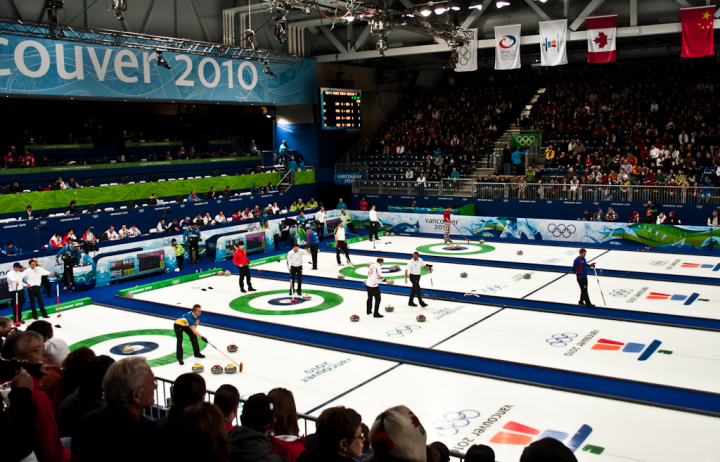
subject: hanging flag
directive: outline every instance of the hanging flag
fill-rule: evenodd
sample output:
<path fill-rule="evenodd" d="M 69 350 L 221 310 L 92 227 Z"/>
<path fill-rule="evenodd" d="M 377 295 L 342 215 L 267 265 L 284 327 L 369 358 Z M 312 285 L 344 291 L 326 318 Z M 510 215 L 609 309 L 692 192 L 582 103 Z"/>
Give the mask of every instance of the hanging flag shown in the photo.
<path fill-rule="evenodd" d="M 681 56 L 684 58 L 695 58 L 699 57 L 710 56 L 714 54 L 713 33 L 714 15 L 715 6 L 704 6 L 706 7 L 687 8 L 681 9 L 682 39 L 682 52 Z"/>
<path fill-rule="evenodd" d="M 500 26 L 494 28 L 495 34 L 495 70 L 517 69 L 521 67 L 520 54 L 520 42 L 521 24 L 516 25 Z"/>
<path fill-rule="evenodd" d="M 588 41 L 588 63 L 608 63 L 616 61 L 617 14 L 612 16 L 590 17 L 586 19 L 587 23 Z"/>
<path fill-rule="evenodd" d="M 473 32 L 473 39 L 468 41 L 462 46 L 457 48 L 458 56 L 458 60 L 455 68 L 455 72 L 469 72 L 477 70 L 477 33 L 478 29 L 468 29 Z"/>
<path fill-rule="evenodd" d="M 539 22 L 540 34 L 541 62 L 541 66 L 553 66 L 567 64 L 567 43 L 566 39 L 567 25 L 567 19 L 562 20 Z"/>
<path fill-rule="evenodd" d="M 308 238 L 304 223 L 302 223 L 298 222 L 296 237 L 296 243 L 300 246 L 305 246 L 307 242 Z"/>

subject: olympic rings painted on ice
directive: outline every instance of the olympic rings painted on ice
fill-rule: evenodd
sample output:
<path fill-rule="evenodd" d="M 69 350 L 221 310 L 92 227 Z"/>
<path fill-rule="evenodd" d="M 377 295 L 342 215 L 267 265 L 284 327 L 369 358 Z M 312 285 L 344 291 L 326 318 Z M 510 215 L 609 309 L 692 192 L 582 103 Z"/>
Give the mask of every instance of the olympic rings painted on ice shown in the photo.
<path fill-rule="evenodd" d="M 442 436 L 453 436 L 459 432 L 458 428 L 466 427 L 470 424 L 470 420 L 480 416 L 480 412 L 473 410 L 463 410 L 458 412 L 451 412 L 444 415 L 444 420 L 437 421 L 433 423 L 438 434 Z"/>
<path fill-rule="evenodd" d="M 388 337 L 393 338 L 404 337 L 407 333 L 408 335 L 414 332 L 414 330 L 420 329 L 422 327 L 415 325 L 410 326 L 405 326 L 397 327 L 393 330 L 387 331 Z"/>
<path fill-rule="evenodd" d="M 568 343 L 572 342 L 574 338 L 578 337 L 578 334 L 572 333 L 564 333 L 560 334 L 553 334 L 551 338 L 545 341 L 551 345 L 549 346 L 558 347 L 562 347 L 567 346 Z"/>

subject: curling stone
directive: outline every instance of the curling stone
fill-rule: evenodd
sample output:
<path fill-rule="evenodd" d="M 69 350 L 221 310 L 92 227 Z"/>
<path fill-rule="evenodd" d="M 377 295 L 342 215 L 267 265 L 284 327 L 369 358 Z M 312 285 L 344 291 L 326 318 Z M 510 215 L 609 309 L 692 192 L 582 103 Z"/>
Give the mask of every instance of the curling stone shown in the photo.
<path fill-rule="evenodd" d="M 338 274 L 338 279 L 345 279 L 345 275 L 341 274 L 339 276 Z"/>
<path fill-rule="evenodd" d="M 391 279 L 387 279 L 386 282 L 389 285 L 394 285 L 395 281 Z"/>
<path fill-rule="evenodd" d="M 230 276 L 231 274 L 232 273 L 228 270 L 227 269 L 224 273 L 225 276 Z"/>
<path fill-rule="evenodd" d="M 388 305 L 385 307 L 385 311 L 388 312 L 392 312 L 394 311 L 394 307 L 392 305 Z"/>
<path fill-rule="evenodd" d="M 219 365 L 214 365 L 211 369 L 211 373 L 214 374 L 222 374 L 223 370 L 223 367 Z"/>
<path fill-rule="evenodd" d="M 350 320 L 353 322 L 357 322 L 361 319 L 360 318 L 357 314 L 353 314 L 352 316 L 351 314 Z"/>
<path fill-rule="evenodd" d="M 197 373 L 202 373 L 204 370 L 204 366 L 203 368 L 202 364 L 197 363 L 192 366 L 192 372 Z"/>
<path fill-rule="evenodd" d="M 524 279 L 529 279 L 531 278 L 531 274 L 529 273 L 524 273 L 523 276 Z"/>
<path fill-rule="evenodd" d="M 311 296 L 307 294 L 303 294 L 302 296 L 303 300 L 310 300 L 312 297 Z"/>
<path fill-rule="evenodd" d="M 234 364 L 230 364 L 225 367 L 225 373 L 230 374 L 236 373 L 237 372 L 237 368 Z"/>
<path fill-rule="evenodd" d="M 122 353 L 125 355 L 131 355 L 133 354 L 135 350 L 134 349 L 131 345 L 128 345 L 123 348 Z"/>
<path fill-rule="evenodd" d="M 217 273 L 218 276 L 223 276 L 224 274 L 225 273 L 221 270 L 220 269 Z"/>
<path fill-rule="evenodd" d="M 234 344 L 232 344 L 227 347 L 227 351 L 233 353 L 238 351 L 238 346 Z"/>
<path fill-rule="evenodd" d="M 366 265 L 368 267 L 370 267 L 372 264 L 372 262 L 367 262 Z"/>
<path fill-rule="evenodd" d="M 388 234 L 391 236 L 395 236 L 395 234 L 396 233 L 392 232 Z"/>
<path fill-rule="evenodd" d="M 484 244 L 486 242 L 482 239 L 478 242 L 480 242 L 480 244 Z"/>
<path fill-rule="evenodd" d="M 421 314 L 416 317 L 417 322 L 424 322 L 426 321 L 426 317 L 423 315 Z"/>
<path fill-rule="evenodd" d="M 461 278 L 467 278 L 468 274 L 465 272 L 461 272 L 460 274 Z"/>
<path fill-rule="evenodd" d="M 517 253 L 517 255 L 523 255 L 523 251 L 522 250 L 518 250 Z"/>

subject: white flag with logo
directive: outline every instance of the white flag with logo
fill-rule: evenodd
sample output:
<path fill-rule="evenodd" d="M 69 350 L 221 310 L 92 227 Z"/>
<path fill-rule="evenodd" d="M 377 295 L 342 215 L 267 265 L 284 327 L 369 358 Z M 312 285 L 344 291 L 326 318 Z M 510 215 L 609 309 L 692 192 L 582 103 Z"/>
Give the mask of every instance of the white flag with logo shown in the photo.
<path fill-rule="evenodd" d="M 457 48 L 458 58 L 455 69 L 455 72 L 468 72 L 477 70 L 477 33 L 478 29 L 468 29 L 473 32 L 473 39 L 465 42 L 462 46 Z"/>
<path fill-rule="evenodd" d="M 520 42 L 521 24 L 516 25 L 500 26 L 494 28 L 495 36 L 495 70 L 517 69 L 521 67 L 520 54 Z"/>
<path fill-rule="evenodd" d="M 568 64 L 567 55 L 567 42 L 566 38 L 567 28 L 567 19 L 562 20 L 539 22 L 540 36 L 541 60 L 541 65 L 546 66 L 554 66 Z"/>

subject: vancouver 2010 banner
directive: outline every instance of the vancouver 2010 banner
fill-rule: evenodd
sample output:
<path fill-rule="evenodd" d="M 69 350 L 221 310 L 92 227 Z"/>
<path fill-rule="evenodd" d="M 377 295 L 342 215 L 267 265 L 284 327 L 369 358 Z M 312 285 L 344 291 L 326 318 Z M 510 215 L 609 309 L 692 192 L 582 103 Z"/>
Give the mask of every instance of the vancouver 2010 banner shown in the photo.
<path fill-rule="evenodd" d="M 31 38 L 0 34 L 0 92 L 17 95 L 86 97 L 153 100 L 210 101 L 276 104 L 316 104 L 315 60 L 301 58 L 296 65 L 271 64 L 271 68 L 276 77 L 263 73 L 263 62 L 166 52 L 164 58 L 172 68 L 168 69 L 157 65 L 157 56 L 154 51 L 110 46 L 101 46 L 74 42 Z"/>

